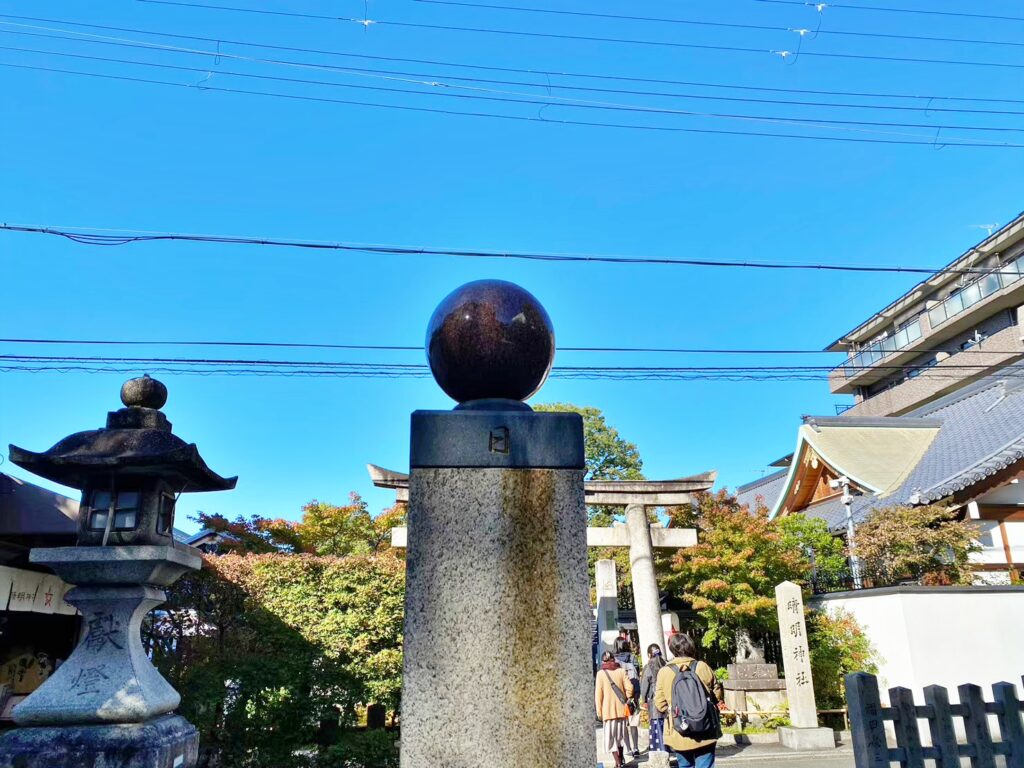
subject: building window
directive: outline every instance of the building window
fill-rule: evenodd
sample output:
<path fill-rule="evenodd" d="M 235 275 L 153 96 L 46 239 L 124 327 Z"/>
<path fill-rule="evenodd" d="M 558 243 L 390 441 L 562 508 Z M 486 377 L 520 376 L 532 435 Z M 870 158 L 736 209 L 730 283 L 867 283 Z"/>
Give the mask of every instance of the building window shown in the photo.
<path fill-rule="evenodd" d="M 907 379 L 912 379 L 920 376 L 922 372 L 937 365 L 938 359 L 933 357 L 923 364 L 913 369 L 908 370 L 907 375 Z"/>
<path fill-rule="evenodd" d="M 136 529 L 138 523 L 139 501 L 139 493 L 135 491 L 121 491 L 113 494 L 109 491 L 94 491 L 90 503 L 89 529 L 101 531 L 107 528 L 109 514 L 113 508 L 113 521 L 112 530 L 123 531 Z"/>
<path fill-rule="evenodd" d="M 170 535 L 173 529 L 175 501 L 175 497 L 168 493 L 162 493 L 160 497 L 160 506 L 157 521 L 157 534 Z"/>

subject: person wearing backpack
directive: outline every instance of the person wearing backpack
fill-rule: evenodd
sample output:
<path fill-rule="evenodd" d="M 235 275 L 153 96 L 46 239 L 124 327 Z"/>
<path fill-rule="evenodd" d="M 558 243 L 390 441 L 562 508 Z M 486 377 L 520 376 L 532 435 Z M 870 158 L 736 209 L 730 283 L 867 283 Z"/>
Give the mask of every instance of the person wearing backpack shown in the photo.
<path fill-rule="evenodd" d="M 628 718 L 630 714 L 629 703 L 635 693 L 632 684 L 611 652 L 607 651 L 602 654 L 602 663 L 595 680 L 595 704 L 598 718 L 602 721 L 605 750 L 613 756 L 616 768 L 622 768 L 624 761 L 623 750 L 628 737 Z"/>
<path fill-rule="evenodd" d="M 679 768 L 710 768 L 714 766 L 717 740 L 721 735 L 720 717 L 714 692 L 715 676 L 709 665 L 696 659 L 696 649 L 692 639 L 686 633 L 677 633 L 668 638 L 669 650 L 675 657 L 658 672 L 655 693 L 655 707 L 665 715 L 664 740 L 667 751 L 677 757 Z"/>
<path fill-rule="evenodd" d="M 665 664 L 661 648 L 656 644 L 650 644 L 647 652 L 648 660 L 642 675 L 640 689 L 640 698 L 641 706 L 648 711 L 650 723 L 649 730 L 649 751 L 664 751 L 663 729 L 664 723 L 664 716 L 654 704 L 656 683 L 658 674 Z"/>
<path fill-rule="evenodd" d="M 628 638 L 620 636 L 614 643 L 614 657 L 625 673 L 633 688 L 633 695 L 630 699 L 631 714 L 628 724 L 626 750 L 631 757 L 639 755 L 640 687 L 639 671 L 639 660 L 634 653 Z"/>

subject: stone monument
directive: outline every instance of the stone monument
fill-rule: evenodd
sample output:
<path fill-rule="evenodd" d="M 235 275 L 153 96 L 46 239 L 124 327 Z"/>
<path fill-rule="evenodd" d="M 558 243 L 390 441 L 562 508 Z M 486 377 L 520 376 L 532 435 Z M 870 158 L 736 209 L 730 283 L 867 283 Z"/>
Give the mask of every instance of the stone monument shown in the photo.
<path fill-rule="evenodd" d="M 776 598 L 791 726 L 779 728 L 780 743 L 785 747 L 796 750 L 834 749 L 836 745 L 834 733 L 831 728 L 819 727 L 808 644 L 802 592 L 799 585 L 787 581 L 776 586 Z"/>
<path fill-rule="evenodd" d="M 596 618 L 598 623 L 599 641 L 598 655 L 604 652 L 613 650 L 615 641 L 619 636 L 617 578 L 616 565 L 613 560 L 604 559 L 596 561 L 595 567 L 596 597 Z"/>
<path fill-rule="evenodd" d="M 556 352 L 549 315 L 532 295 L 512 283 L 481 280 L 458 288 L 439 304 L 427 330 L 427 358 L 438 385 L 459 404 L 453 411 L 418 411 L 412 414 L 408 515 L 407 583 L 404 640 L 401 764 L 404 768 L 512 767 L 555 764 L 561 768 L 593 768 L 595 761 L 593 694 L 587 552 L 582 419 L 571 413 L 535 413 L 523 402 L 541 388 Z"/>
<path fill-rule="evenodd" d="M 0 768 L 189 768 L 196 764 L 199 733 L 183 718 L 173 714 L 181 698 L 151 664 L 141 641 L 140 626 L 147 613 L 166 599 L 162 590 L 186 572 L 200 567 L 201 560 L 191 549 L 175 547 L 173 538 L 174 506 L 179 493 L 233 489 L 237 478 L 223 478 L 209 469 L 194 446 L 176 436 L 161 409 L 168 395 L 164 385 L 148 376 L 126 382 L 120 393 L 124 408 L 108 414 L 106 428 L 72 434 L 41 454 L 10 446 L 11 461 L 41 477 L 82 490 L 77 547 L 32 549 L 30 561 L 51 568 L 62 580 L 75 585 L 64 597 L 83 614 L 83 635 L 69 659 L 37 690 L 14 709 L 13 718 L 20 727 L 0 737 Z"/>
<path fill-rule="evenodd" d="M 763 651 L 746 632 L 741 632 L 737 638 L 737 654 L 735 663 L 727 665 L 728 677 L 723 684 L 726 705 L 733 711 L 742 712 L 778 712 L 786 710 L 785 681 L 779 678 L 777 664 L 766 662 Z M 756 714 L 745 716 L 753 721 L 761 720 Z"/>

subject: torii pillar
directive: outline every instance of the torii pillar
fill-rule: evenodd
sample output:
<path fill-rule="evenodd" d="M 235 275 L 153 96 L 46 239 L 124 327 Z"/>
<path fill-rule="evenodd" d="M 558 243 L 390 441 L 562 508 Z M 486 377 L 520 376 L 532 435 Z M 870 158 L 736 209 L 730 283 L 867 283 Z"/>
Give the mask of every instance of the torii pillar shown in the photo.
<path fill-rule="evenodd" d="M 713 471 L 699 475 L 670 481 L 586 481 L 584 485 L 586 504 L 625 507 L 626 526 L 587 527 L 587 547 L 629 547 L 632 586 L 642 653 L 652 644 L 658 644 L 665 652 L 660 604 L 660 595 L 655 574 L 653 549 L 658 548 L 680 549 L 694 546 L 697 542 L 696 530 L 687 528 L 668 528 L 650 525 L 647 515 L 648 508 L 681 506 L 692 502 L 692 494 L 711 490 L 718 473 Z M 368 464 L 367 468 L 375 486 L 395 490 L 397 503 L 408 501 L 408 475 Z M 409 532 L 403 526 L 392 529 L 392 546 L 405 548 Z"/>
<path fill-rule="evenodd" d="M 692 494 L 709 490 L 714 484 L 717 472 L 710 472 L 699 476 L 669 481 L 590 481 L 584 484 L 587 505 L 620 506 L 625 507 L 627 541 L 629 548 L 632 586 L 642 655 L 651 644 L 657 644 L 665 652 L 659 593 L 654 564 L 654 547 L 680 548 L 692 546 L 696 543 L 696 532 L 692 529 L 674 529 L 651 526 L 647 514 L 648 508 L 678 506 L 691 503 Z M 590 541 L 590 532 L 610 530 L 614 539 L 619 529 L 588 529 L 588 546 L 594 546 Z"/>

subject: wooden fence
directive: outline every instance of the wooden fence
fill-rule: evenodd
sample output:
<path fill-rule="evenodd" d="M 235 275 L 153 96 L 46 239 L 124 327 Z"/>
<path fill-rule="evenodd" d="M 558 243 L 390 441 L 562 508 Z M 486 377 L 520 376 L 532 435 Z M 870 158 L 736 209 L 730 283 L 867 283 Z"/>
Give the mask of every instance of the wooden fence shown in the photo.
<path fill-rule="evenodd" d="M 924 689 L 924 706 L 915 705 L 912 690 L 898 687 L 889 689 L 890 706 L 882 707 L 876 676 L 863 673 L 848 674 L 845 681 L 856 768 L 890 768 L 891 763 L 898 763 L 905 768 L 925 768 L 925 760 L 932 760 L 937 768 L 961 768 L 961 757 L 969 758 L 972 768 L 997 768 L 996 755 L 1004 755 L 1006 768 L 1024 768 L 1024 724 L 1021 705 L 1014 684 L 1003 682 L 992 685 L 994 702 L 985 702 L 981 686 L 970 684 L 958 686 L 959 704 L 950 704 L 947 688 L 932 685 Z M 932 746 L 923 746 L 918 720 L 926 720 Z M 966 742 L 959 744 L 954 724 L 954 716 L 962 719 Z M 896 745 L 890 748 L 885 729 L 885 721 L 892 721 Z M 989 722 L 989 715 L 995 715 L 1001 738 L 994 741 Z"/>

